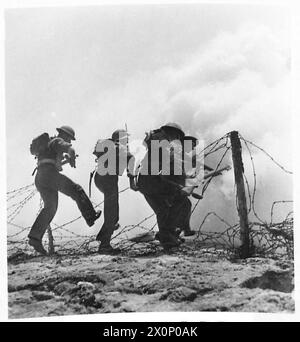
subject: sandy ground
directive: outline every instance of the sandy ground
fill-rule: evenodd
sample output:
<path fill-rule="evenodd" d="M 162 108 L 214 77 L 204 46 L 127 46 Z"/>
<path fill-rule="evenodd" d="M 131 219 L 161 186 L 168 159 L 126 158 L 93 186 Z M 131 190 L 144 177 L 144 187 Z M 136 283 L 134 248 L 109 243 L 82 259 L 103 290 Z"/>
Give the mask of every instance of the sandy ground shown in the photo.
<path fill-rule="evenodd" d="M 259 258 L 228 260 L 218 251 L 214 251 L 185 244 L 177 251 L 171 254 L 165 254 L 155 242 L 137 244 L 127 252 L 117 256 L 107 256 L 97 254 L 70 256 L 37 257 L 12 261 L 8 262 L 8 282 L 9 318 L 21 318 L 65 315 L 123 312 L 200 311 L 280 312 L 294 312 L 293 292 L 294 284 L 293 263 L 288 260 Z"/>

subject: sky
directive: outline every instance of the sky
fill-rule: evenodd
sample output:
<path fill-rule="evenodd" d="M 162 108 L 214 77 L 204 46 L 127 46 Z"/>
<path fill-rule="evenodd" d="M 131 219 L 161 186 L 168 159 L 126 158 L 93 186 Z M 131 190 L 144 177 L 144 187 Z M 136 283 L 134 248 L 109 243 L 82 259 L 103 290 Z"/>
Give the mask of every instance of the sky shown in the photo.
<path fill-rule="evenodd" d="M 127 126 L 131 136 L 132 148 L 135 153 L 145 132 L 171 121 L 179 123 L 187 133 L 195 134 L 207 144 L 232 130 L 238 130 L 241 135 L 267 150 L 271 155 L 288 169 L 292 169 L 291 141 L 290 74 L 290 15 L 286 7 L 278 6 L 218 4 L 192 4 L 188 5 L 134 5 L 62 8 L 10 9 L 5 12 L 5 73 L 7 168 L 7 189 L 12 190 L 33 182 L 32 171 L 36 164 L 28 149 L 32 139 L 44 131 L 54 136 L 56 126 L 69 125 L 76 130 L 76 140 L 73 145 L 79 155 L 76 169 L 64 167 L 64 173 L 83 186 L 87 192 L 89 172 L 94 169 L 93 149 L 98 138 L 108 138 L 115 129 Z M 273 200 L 292 200 L 292 180 L 257 150 L 254 154 L 257 172 L 257 209 L 262 216 L 268 217 Z M 192 226 L 196 226 L 208 211 L 215 211 L 233 223 L 236 218 L 233 173 L 229 172 L 213 181 L 192 219 Z M 127 192 L 120 196 L 121 225 L 133 223 L 152 213 L 140 193 Z M 61 195 L 59 208 L 54 222 L 61 223 L 78 216 L 78 210 L 71 200 Z M 27 226 L 32 224 L 39 206 L 37 196 L 17 219 L 16 223 Z M 85 233 L 98 231 L 102 221 L 91 230 L 82 222 L 72 229 Z M 251 185 L 251 163 L 245 154 L 245 170 Z M 92 199 L 97 203 L 102 200 L 102 194 L 93 186 Z M 121 177 L 120 187 L 128 186 L 126 177 Z M 225 162 L 232 163 L 229 157 Z M 212 165 L 218 160 L 211 160 Z"/>

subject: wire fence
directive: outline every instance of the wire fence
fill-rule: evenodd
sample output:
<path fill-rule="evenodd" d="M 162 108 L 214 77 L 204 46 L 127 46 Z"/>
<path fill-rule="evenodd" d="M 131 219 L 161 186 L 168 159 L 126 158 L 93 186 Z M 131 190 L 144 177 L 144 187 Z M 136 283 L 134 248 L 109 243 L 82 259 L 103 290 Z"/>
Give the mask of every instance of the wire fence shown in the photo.
<path fill-rule="evenodd" d="M 254 156 L 255 151 L 263 154 L 277 167 L 283 172 L 290 176 L 292 172 L 286 169 L 262 148 L 250 141 L 245 139 L 239 134 L 244 154 L 243 158 L 249 158 L 252 170 L 252 185 L 244 173 L 246 187 L 251 247 L 251 255 L 293 258 L 294 245 L 293 232 L 293 212 L 291 208 L 293 201 L 288 199 L 274 201 L 270 206 L 270 217 L 267 221 L 259 216 L 256 209 L 257 179 L 257 171 Z M 230 224 L 216 212 L 212 211 L 207 213 L 194 229 L 198 232 L 193 238 L 193 244 L 188 245 L 196 249 L 202 248 L 224 252 L 231 257 L 239 255 L 240 247 L 240 228 L 239 223 Z M 7 217 L 8 231 L 7 244 L 9 261 L 18 258 L 34 257 L 35 253 L 27 243 L 27 236 L 31 227 L 23 227 L 15 221 L 37 193 L 33 183 L 26 186 L 7 192 Z M 95 236 L 78 234 L 72 230 L 72 226 L 83 217 L 79 216 L 60 224 L 52 223 L 43 241 L 46 247 L 61 255 L 76 255 L 96 253 L 98 246 Z M 154 213 L 145 217 L 141 218 L 139 222 L 125 226 L 114 232 L 111 242 L 126 253 L 130 253 L 138 245 L 143 243 L 142 249 L 143 253 L 154 252 L 161 247 L 154 237 L 157 226 L 156 217 Z M 229 133 L 204 147 L 199 153 L 205 158 L 212 157 L 217 161 L 215 170 L 222 168 L 224 161 L 229 159 L 228 153 L 231 149 Z M 275 213 L 279 206 L 287 208 L 285 218 L 280 222 L 275 222 Z M 213 180 L 212 176 L 202 183 L 201 193 L 203 197 Z M 192 215 L 196 215 L 196 210 L 201 200 L 197 200 L 192 209 Z M 126 187 L 119 192 L 119 195 L 131 190 Z M 93 203 L 95 208 L 103 206 L 103 201 L 99 203 Z M 211 219 L 215 220 L 215 232 L 211 226 Z M 141 239 L 132 238 L 134 231 Z M 43 205 L 40 201 L 40 211 Z"/>

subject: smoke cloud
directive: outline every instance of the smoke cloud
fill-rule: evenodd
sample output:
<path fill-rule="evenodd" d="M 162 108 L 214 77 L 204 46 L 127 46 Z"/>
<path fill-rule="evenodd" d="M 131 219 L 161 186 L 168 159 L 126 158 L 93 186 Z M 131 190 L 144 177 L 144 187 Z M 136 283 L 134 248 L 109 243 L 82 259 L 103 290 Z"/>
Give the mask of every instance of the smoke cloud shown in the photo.
<path fill-rule="evenodd" d="M 203 34 L 206 38 L 197 42 L 198 17 L 193 18 L 194 26 L 182 25 L 185 31 L 178 33 L 178 46 L 172 32 L 157 29 L 155 39 L 150 33 L 154 23 L 146 10 L 149 28 L 144 31 L 136 15 L 131 18 L 134 24 L 119 32 L 107 30 L 109 19 L 101 21 L 98 16 L 88 12 L 86 23 L 76 11 L 80 25 L 76 16 L 54 15 L 51 11 L 46 19 L 38 23 L 41 27 L 40 31 L 34 27 L 38 24 L 33 20 L 21 21 L 17 15 L 11 24 L 22 23 L 31 27 L 22 30 L 22 26 L 8 37 L 8 110 L 12 117 L 8 116 L 8 129 L 21 127 L 17 139 L 9 138 L 9 146 L 24 162 L 23 168 L 28 172 L 21 177 L 15 167 L 15 155 L 8 154 L 9 187 L 25 185 L 32 181 L 30 174 L 35 165 L 27 151 L 33 137 L 46 130 L 52 135 L 60 124 L 72 124 L 76 131 L 77 139 L 74 145 L 79 157 L 76 169 L 65 168 L 64 172 L 87 190 L 89 173 L 94 167 L 93 149 L 98 139 L 109 138 L 115 129 L 127 126 L 130 134 L 130 148 L 139 161 L 145 152 L 142 142 L 145 132 L 159 127 L 169 121 L 178 122 L 186 133 L 195 135 L 207 145 L 232 130 L 238 130 L 243 137 L 262 147 L 287 168 L 292 170 L 291 147 L 290 78 L 290 51 L 286 31 L 255 22 L 241 25 L 236 18 L 230 14 L 235 26 L 228 29 L 211 29 Z M 268 219 L 273 200 L 289 200 L 292 196 L 292 177 L 284 173 L 261 152 L 253 148 L 253 158 L 257 173 L 256 210 L 263 218 Z M 214 179 L 192 217 L 192 225 L 195 229 L 208 211 L 215 211 L 233 224 L 236 220 L 235 193 L 233 172 L 229 171 Z M 120 225 L 134 224 L 152 212 L 140 193 L 126 191 L 120 195 Z M 61 223 L 78 216 L 78 210 L 70 199 L 60 196 L 60 206 L 54 221 Z M 38 197 L 31 207 L 23 213 L 18 223 L 22 225 L 31 225 L 34 218 L 33 211 L 39 207 Z M 245 172 L 251 189 L 254 183 L 251 161 L 243 145 Z M 94 234 L 98 231 L 102 221 L 87 232 L 83 222 L 71 228 L 75 231 Z M 114 28 L 122 24 L 119 19 L 125 14 L 120 10 L 110 17 Z M 34 32 L 32 47 L 26 47 L 31 38 L 25 35 L 21 45 L 18 40 L 22 32 Z M 101 193 L 93 186 L 92 199 L 96 204 L 103 199 Z M 206 160 L 210 166 L 215 167 L 219 159 L 220 154 Z M 120 179 L 120 190 L 128 186 L 128 179 L 123 175 Z M 169 15 L 169 26 L 178 29 L 176 20 Z M 41 40 L 38 35 L 46 33 L 51 23 L 53 30 Z M 193 49 L 185 41 L 187 36 L 192 35 Z M 222 164 L 231 164 L 230 152 Z M 38 117 L 42 118 L 37 126 L 31 123 Z M 211 221 L 211 229 L 222 229 Z M 63 29 L 62 23 L 68 23 L 65 35 Z M 187 48 L 183 52 L 178 50 L 180 45 Z M 122 38 L 120 45 L 112 43 Z M 284 214 L 285 210 L 279 212 L 278 219 Z M 175 48 L 166 49 L 172 42 Z M 106 8 L 108 17 L 113 12 Z M 195 33 L 189 31 L 193 26 Z M 222 25 L 228 20 L 223 18 Z M 166 27 L 162 19 L 161 26 Z"/>
<path fill-rule="evenodd" d="M 233 130 L 238 130 L 243 137 L 262 147 L 288 168 L 292 168 L 291 155 L 286 152 L 291 144 L 291 120 L 289 102 L 290 71 L 289 66 L 289 51 L 267 26 L 248 25 L 242 26 L 237 32 L 219 34 L 206 46 L 193 55 L 188 57 L 179 67 L 168 66 L 151 74 L 141 74 L 128 82 L 125 87 L 110 95 L 104 94 L 99 101 L 104 112 L 120 113 L 120 121 L 125 118 L 134 137 L 141 136 L 141 132 L 156 128 L 169 121 L 178 122 L 187 133 L 195 135 L 207 144 Z M 251 147 L 257 175 L 256 209 L 263 219 L 269 219 L 272 201 L 292 198 L 292 185 L 291 176 L 284 173 L 261 152 Z M 193 226 L 197 225 L 201 217 L 208 211 L 216 211 L 232 223 L 236 218 L 234 178 L 232 170 L 213 181 L 193 217 Z M 244 145 L 243 151 L 246 177 L 252 190 L 254 183 L 251 160 Z M 209 159 L 210 166 L 216 166 L 220 153 L 215 158 Z M 133 152 L 139 152 L 143 150 L 135 140 Z M 231 164 L 231 154 L 223 162 Z M 119 98 L 116 105 L 114 98 Z M 136 206 L 141 205 L 133 200 Z"/>

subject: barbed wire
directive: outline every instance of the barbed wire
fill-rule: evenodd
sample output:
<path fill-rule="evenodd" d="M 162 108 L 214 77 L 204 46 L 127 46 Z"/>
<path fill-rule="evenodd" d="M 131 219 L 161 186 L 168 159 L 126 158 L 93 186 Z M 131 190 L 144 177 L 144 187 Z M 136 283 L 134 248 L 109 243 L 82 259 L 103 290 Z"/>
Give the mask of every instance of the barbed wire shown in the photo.
<path fill-rule="evenodd" d="M 8 214 L 8 223 L 11 223 L 20 212 L 23 208 L 27 202 L 28 202 L 37 194 L 37 190 L 32 190 L 29 195 L 25 197 L 26 198 L 19 202 L 17 206 L 12 213 Z"/>
<path fill-rule="evenodd" d="M 270 158 L 274 164 L 275 164 L 285 172 L 289 174 L 293 174 L 293 172 L 286 169 L 278 162 L 267 152 L 262 148 L 258 146 L 254 143 L 241 137 L 241 135 L 239 135 L 242 140 L 258 149 Z"/>
<path fill-rule="evenodd" d="M 16 193 L 27 189 L 34 186 L 34 183 L 32 183 L 23 187 L 21 187 L 17 189 L 9 191 L 5 194 L 7 194 L 7 196 L 13 193 Z"/>
<path fill-rule="evenodd" d="M 274 209 L 275 205 L 279 204 L 288 203 L 293 203 L 293 201 L 291 200 L 283 200 L 279 201 L 274 201 L 272 204 L 271 209 L 271 213 L 270 222 L 272 225 L 273 221 L 273 217 Z M 287 218 L 294 212 L 292 211 L 288 213 Z"/>
<path fill-rule="evenodd" d="M 255 208 L 255 199 L 257 188 L 257 177 L 255 165 L 253 155 L 247 141 L 239 134 L 239 137 L 244 144 L 249 155 L 252 169 L 253 177 L 253 188 L 252 195 L 251 195 L 249 187 L 248 188 L 248 193 L 250 200 L 251 198 L 250 202 L 253 213 L 258 220 L 263 223 L 265 222 L 259 217 Z"/>
<path fill-rule="evenodd" d="M 282 255 L 292 258 L 293 254 L 293 212 L 289 211 L 284 220 L 274 224 L 273 220 L 275 207 L 281 203 L 292 203 L 291 199 L 272 202 L 269 223 L 259 217 L 255 208 L 255 198 L 257 190 L 257 173 L 253 155 L 250 146 L 254 147 L 265 154 L 275 164 L 288 174 L 293 174 L 281 165 L 267 152 L 255 144 L 245 139 L 239 134 L 240 139 L 244 145 L 249 156 L 252 170 L 253 182 L 252 189 L 245 173 L 244 178 L 248 201 L 248 216 L 251 212 L 258 221 L 249 221 L 251 245 L 253 255 L 257 254 L 269 256 Z M 240 236 L 240 230 L 238 222 L 231 224 L 215 212 L 208 212 L 197 228 L 197 233 L 194 239 L 194 248 L 207 247 L 216 251 L 220 249 L 231 255 L 235 255 L 239 252 Z M 8 225 L 19 231 L 8 235 L 8 248 L 10 257 L 21 255 L 33 256 L 34 254 L 26 242 L 25 235 L 31 227 L 23 227 L 13 221 L 37 192 L 33 183 L 26 186 L 7 192 L 7 201 L 22 196 L 26 197 L 16 203 L 11 204 L 8 208 Z M 98 243 L 93 236 L 86 234 L 80 234 L 66 228 L 79 220 L 83 216 L 79 216 L 62 224 L 52 223 L 51 231 L 56 252 L 63 255 L 82 254 L 93 253 L 97 251 Z M 117 230 L 112 237 L 111 241 L 125 252 L 130 252 L 140 242 L 131 240 L 130 234 L 136 231 L 152 234 L 157 226 L 156 220 L 149 225 L 151 219 L 156 219 L 155 214 L 153 213 L 141 219 L 138 223 L 127 225 Z M 228 133 L 208 145 L 199 153 L 206 157 L 221 152 L 215 171 L 219 170 L 231 147 Z M 223 228 L 218 227 L 218 231 L 205 230 L 204 228 L 210 218 L 216 218 Z M 212 177 L 203 183 L 200 195 L 204 195 L 212 181 Z M 147 246 L 156 249 L 159 243 L 150 241 Z M 201 200 L 197 200 L 192 209 L 193 215 Z M 92 202 L 95 208 L 99 208 L 104 201 L 98 203 Z M 118 194 L 128 191 L 131 187 L 125 187 Z M 45 237 L 45 245 L 48 246 L 49 242 Z M 41 201 L 39 210 L 43 209 Z"/>

